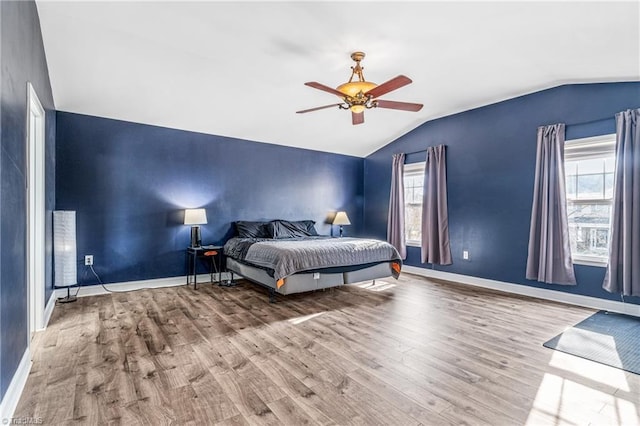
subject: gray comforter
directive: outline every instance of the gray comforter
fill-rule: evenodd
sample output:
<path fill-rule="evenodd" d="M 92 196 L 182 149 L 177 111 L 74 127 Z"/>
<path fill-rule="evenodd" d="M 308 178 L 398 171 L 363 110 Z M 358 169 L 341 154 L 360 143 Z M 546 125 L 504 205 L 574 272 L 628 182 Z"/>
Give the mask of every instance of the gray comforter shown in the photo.
<path fill-rule="evenodd" d="M 386 242 L 372 239 L 317 237 L 310 237 L 302 239 L 284 239 L 280 240 L 233 238 L 226 243 L 224 250 L 226 255 L 233 257 L 239 260 L 273 270 L 275 279 L 279 280 L 299 272 L 323 268 L 370 264 L 370 263 L 395 261 L 400 265 L 401 259 L 396 249 Z"/>

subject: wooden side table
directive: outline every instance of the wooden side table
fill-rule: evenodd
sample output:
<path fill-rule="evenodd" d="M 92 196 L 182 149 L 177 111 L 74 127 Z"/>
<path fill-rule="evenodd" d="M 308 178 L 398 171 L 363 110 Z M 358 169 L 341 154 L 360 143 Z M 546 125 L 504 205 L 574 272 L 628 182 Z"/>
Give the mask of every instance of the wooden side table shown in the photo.
<path fill-rule="evenodd" d="M 223 246 L 206 245 L 205 246 L 195 247 L 187 247 L 186 252 L 187 273 L 186 280 L 188 286 L 191 282 L 191 277 L 193 274 L 193 279 L 194 289 L 197 289 L 197 259 L 204 257 L 211 258 L 211 265 L 214 266 L 218 275 L 218 283 L 221 283 L 221 263 Z"/>

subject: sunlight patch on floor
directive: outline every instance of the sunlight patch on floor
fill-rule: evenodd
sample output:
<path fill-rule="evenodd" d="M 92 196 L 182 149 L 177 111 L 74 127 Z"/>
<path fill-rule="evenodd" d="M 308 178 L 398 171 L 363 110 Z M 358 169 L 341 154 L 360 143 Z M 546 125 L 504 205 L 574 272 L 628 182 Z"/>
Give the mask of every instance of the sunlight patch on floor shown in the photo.
<path fill-rule="evenodd" d="M 382 291 L 390 289 L 396 286 L 396 284 L 393 284 L 388 282 L 377 280 L 379 281 L 371 282 L 366 282 L 360 283 L 355 285 L 361 288 L 372 291 Z"/>
<path fill-rule="evenodd" d="M 300 324 L 304 322 L 317 317 L 325 313 L 326 312 L 320 312 L 314 314 L 288 319 L 287 321 L 295 325 Z"/>
<path fill-rule="evenodd" d="M 536 408 L 532 408 L 526 421 L 524 426 L 538 426 L 543 425 L 566 426 L 572 426 L 580 424 L 575 421 L 571 421 L 564 419 L 560 417 L 555 413 L 550 412 Z"/>
<path fill-rule="evenodd" d="M 616 424 L 628 426 L 636 426 L 640 425 L 640 413 L 638 410 L 639 401 L 635 403 L 621 398 L 616 397 L 614 404 L 606 404 L 599 413 L 613 420 Z"/>
<path fill-rule="evenodd" d="M 629 385 L 624 371 L 554 350 L 549 365 L 551 372 L 545 373 L 538 388 L 532 407 L 526 422 L 527 425 L 549 424 L 560 425 L 591 424 L 595 425 L 604 424 L 640 425 L 638 405 L 640 401 L 630 401 L 622 396 L 612 395 L 612 389 L 616 389 L 629 391 Z"/>
<path fill-rule="evenodd" d="M 557 351 L 553 351 L 553 354 L 549 362 L 549 366 L 583 377 L 587 380 L 597 382 L 611 387 L 620 389 L 624 391 L 629 391 L 629 385 L 626 379 L 625 371 L 572 355 Z"/>
<path fill-rule="evenodd" d="M 540 417 L 554 418 L 553 424 L 587 424 L 593 421 L 596 424 L 609 424 L 604 421 L 604 417 L 597 412 L 608 403 L 613 403 L 616 398 L 603 392 L 595 390 L 559 376 L 547 372 L 543 377 L 535 398 L 526 424 L 534 425 L 540 423 Z"/>
<path fill-rule="evenodd" d="M 570 348 L 585 345 L 592 347 L 595 352 L 610 355 L 606 362 L 617 367 L 622 367 L 622 362 L 619 357 L 614 336 L 607 334 L 599 333 L 595 331 L 582 329 L 575 327 L 568 333 L 566 332 L 562 334 L 557 344 L 557 349 L 561 351 L 571 352 Z"/>

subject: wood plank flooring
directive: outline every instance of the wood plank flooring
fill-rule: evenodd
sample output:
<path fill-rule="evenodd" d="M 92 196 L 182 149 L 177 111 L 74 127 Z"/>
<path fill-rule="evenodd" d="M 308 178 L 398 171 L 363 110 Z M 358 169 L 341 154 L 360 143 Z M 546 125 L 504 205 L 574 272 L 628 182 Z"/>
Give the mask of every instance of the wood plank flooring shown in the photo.
<path fill-rule="evenodd" d="M 452 425 L 579 425 L 640 424 L 640 376 L 544 348 L 542 343 L 592 314 L 593 310 L 506 294 L 403 274 L 399 281 L 390 280 L 279 298 L 277 303 L 269 305 L 265 290 L 246 282 L 232 288 L 203 285 L 196 290 L 185 286 L 81 298 L 75 304 L 57 305 L 47 330 L 37 334 L 33 346 L 33 368 L 14 417 L 40 417 L 44 424 L 244 425 L 248 424 L 325 425 Z"/>

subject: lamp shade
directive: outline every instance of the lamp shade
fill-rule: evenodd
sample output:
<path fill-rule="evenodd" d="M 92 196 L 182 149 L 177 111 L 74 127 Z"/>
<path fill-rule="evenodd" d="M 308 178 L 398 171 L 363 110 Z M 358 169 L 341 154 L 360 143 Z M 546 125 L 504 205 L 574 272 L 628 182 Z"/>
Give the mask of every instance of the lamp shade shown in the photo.
<path fill-rule="evenodd" d="M 67 287 L 77 284 L 77 260 L 76 237 L 76 211 L 53 211 L 53 218 L 54 244 L 54 285 L 57 287 Z"/>
<path fill-rule="evenodd" d="M 333 225 L 350 225 L 351 223 L 345 211 L 338 211 L 335 216 L 333 221 Z"/>
<path fill-rule="evenodd" d="M 194 225 L 207 224 L 206 210 L 202 208 L 198 209 L 186 209 L 184 217 L 184 225 Z"/>

